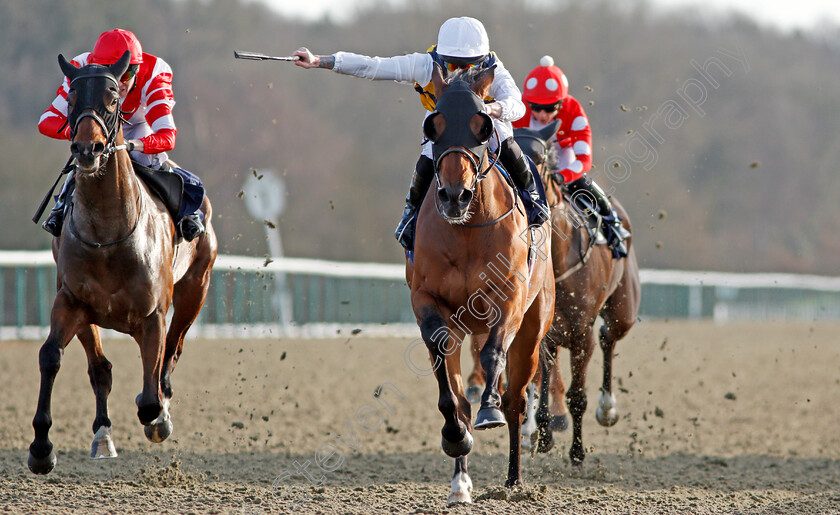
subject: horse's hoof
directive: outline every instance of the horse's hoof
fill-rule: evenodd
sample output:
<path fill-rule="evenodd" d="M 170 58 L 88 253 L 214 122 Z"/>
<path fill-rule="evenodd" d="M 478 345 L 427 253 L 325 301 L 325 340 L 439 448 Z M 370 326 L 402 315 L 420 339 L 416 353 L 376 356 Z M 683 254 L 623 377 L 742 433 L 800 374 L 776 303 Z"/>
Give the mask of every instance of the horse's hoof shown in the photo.
<path fill-rule="evenodd" d="M 450 493 L 447 499 L 447 506 L 451 506 L 459 504 L 472 504 L 471 495 L 467 492 L 454 492 Z"/>
<path fill-rule="evenodd" d="M 451 442 L 444 437 L 442 437 L 441 445 L 442 449 L 449 457 L 456 458 L 464 456 L 470 453 L 473 447 L 473 438 L 469 431 L 467 431 L 464 437 L 458 442 Z"/>
<path fill-rule="evenodd" d="M 111 427 L 101 426 L 97 431 L 92 442 L 90 458 L 93 459 L 100 459 L 115 458 L 118 456 L 111 436 Z"/>
<path fill-rule="evenodd" d="M 573 466 L 581 466 L 585 458 L 585 452 L 582 446 L 576 446 L 573 444 L 570 450 L 569 457 L 570 455 L 570 460 Z"/>
<path fill-rule="evenodd" d="M 481 386 L 477 385 L 471 385 L 466 389 L 465 395 L 468 401 L 473 404 L 476 404 L 480 402 L 483 390 Z"/>
<path fill-rule="evenodd" d="M 447 499 L 447 506 L 458 504 L 472 504 L 471 495 L 473 486 L 469 475 L 464 472 L 460 472 L 455 474 L 451 482 L 451 491 Z"/>
<path fill-rule="evenodd" d="M 548 453 L 554 446 L 554 442 L 553 437 L 550 431 L 540 431 L 537 441 L 537 453 Z"/>
<path fill-rule="evenodd" d="M 526 451 L 530 451 L 533 447 L 533 443 L 536 438 L 536 433 L 526 437 L 524 435 L 521 439 L 520 444 L 521 450 Z"/>
<path fill-rule="evenodd" d="M 170 419 L 167 419 L 160 422 L 144 426 L 144 433 L 148 440 L 155 443 L 160 443 L 167 439 L 174 430 L 174 426 Z"/>
<path fill-rule="evenodd" d="M 569 414 L 563 414 L 561 415 L 553 415 L 550 421 L 549 425 L 550 431 L 562 432 L 568 430 L 569 426 Z"/>
<path fill-rule="evenodd" d="M 474 429 L 479 430 L 491 429 L 494 428 L 506 426 L 506 421 L 503 414 L 500 409 L 493 407 L 483 407 L 478 411 L 474 425 Z"/>
<path fill-rule="evenodd" d="M 599 404 L 596 410 L 596 418 L 600 425 L 606 427 L 610 427 L 616 424 L 619 418 L 618 411 L 616 407 L 616 399 L 614 395 L 610 393 L 602 392 L 599 397 Z"/>
<path fill-rule="evenodd" d="M 27 463 L 28 467 L 33 473 L 43 475 L 47 474 L 53 470 L 57 462 L 57 457 L 51 446 L 48 455 L 40 458 L 33 455 L 32 450 L 30 450 Z"/>

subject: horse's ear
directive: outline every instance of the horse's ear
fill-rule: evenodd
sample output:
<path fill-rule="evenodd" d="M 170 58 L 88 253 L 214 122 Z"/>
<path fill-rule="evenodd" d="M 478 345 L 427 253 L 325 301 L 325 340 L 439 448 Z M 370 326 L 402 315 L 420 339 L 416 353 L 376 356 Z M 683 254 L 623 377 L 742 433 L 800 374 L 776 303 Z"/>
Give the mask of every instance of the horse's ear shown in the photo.
<path fill-rule="evenodd" d="M 131 51 L 127 49 L 117 62 L 108 67 L 111 74 L 119 80 L 127 70 L 129 66 L 131 57 Z"/>
<path fill-rule="evenodd" d="M 480 98 L 484 98 L 488 96 L 489 89 L 493 82 L 495 77 L 495 69 L 497 65 L 494 65 L 484 70 L 477 74 L 471 88 Z"/>
<path fill-rule="evenodd" d="M 58 62 L 61 69 L 64 74 L 71 82 L 79 72 L 79 68 L 78 68 L 66 60 L 62 54 L 58 54 Z"/>
<path fill-rule="evenodd" d="M 481 112 L 482 113 L 476 113 L 471 119 L 470 126 L 473 133 L 479 141 L 483 144 L 489 141 L 493 133 L 493 123 L 491 117 L 485 113 Z"/>
<path fill-rule="evenodd" d="M 431 80 L 432 84 L 433 83 L 435 91 L 434 93 L 436 98 L 440 98 L 446 85 L 442 67 L 436 62 L 434 62 Z"/>
<path fill-rule="evenodd" d="M 537 131 L 539 136 L 542 140 L 547 141 L 558 131 L 561 120 L 554 120 L 545 127 Z"/>
<path fill-rule="evenodd" d="M 424 120 L 423 127 L 424 136 L 430 141 L 435 142 L 440 136 L 445 129 L 446 123 L 445 118 L 440 112 L 434 112 Z"/>

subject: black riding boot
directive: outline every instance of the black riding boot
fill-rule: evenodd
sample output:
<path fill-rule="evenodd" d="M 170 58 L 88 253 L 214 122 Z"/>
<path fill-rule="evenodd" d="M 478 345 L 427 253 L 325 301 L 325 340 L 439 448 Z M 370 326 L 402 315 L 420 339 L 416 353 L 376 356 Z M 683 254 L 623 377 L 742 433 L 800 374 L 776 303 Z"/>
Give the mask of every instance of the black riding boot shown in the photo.
<path fill-rule="evenodd" d="M 47 218 L 42 224 L 42 228 L 57 238 L 61 235 L 65 212 L 66 202 L 74 189 L 75 185 L 75 172 L 70 172 L 67 179 L 63 185 L 56 200 L 55 205 L 49 213 Z"/>
<path fill-rule="evenodd" d="M 574 202 L 578 195 L 588 198 L 590 203 L 594 204 L 604 223 L 606 237 L 614 258 L 627 257 L 627 248 L 623 241 L 630 237 L 630 233 L 622 226 L 620 217 L 611 204 L 605 192 L 590 178 L 585 173 L 582 177 L 565 185 L 572 197 Z M 586 208 L 579 203 L 578 207 Z"/>
<path fill-rule="evenodd" d="M 534 176 L 535 170 L 531 168 L 529 161 L 523 153 L 513 137 L 501 142 L 499 158 L 504 168 L 510 175 L 517 188 L 528 192 L 532 205 L 529 211 L 529 225 L 541 225 L 550 219 L 550 211 L 546 203 L 540 197 L 536 187 Z"/>
<path fill-rule="evenodd" d="M 412 251 L 414 247 L 414 238 L 416 222 L 416 214 L 434 176 L 434 165 L 433 160 L 425 156 L 421 155 L 417 162 L 406 199 L 406 203 L 402 217 L 395 232 L 395 237 L 407 251 Z"/>
<path fill-rule="evenodd" d="M 205 232 L 205 227 L 203 223 L 203 214 L 200 210 L 196 212 L 186 215 L 178 222 L 178 227 L 182 236 L 185 241 L 190 242 Z"/>

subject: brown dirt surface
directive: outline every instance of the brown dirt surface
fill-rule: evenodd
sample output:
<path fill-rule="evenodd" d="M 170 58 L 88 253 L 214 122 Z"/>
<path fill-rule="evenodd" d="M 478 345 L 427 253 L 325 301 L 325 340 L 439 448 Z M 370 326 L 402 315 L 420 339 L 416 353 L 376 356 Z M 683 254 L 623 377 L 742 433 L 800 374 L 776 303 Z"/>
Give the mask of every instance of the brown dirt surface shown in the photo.
<path fill-rule="evenodd" d="M 503 488 L 507 464 L 507 431 L 478 431 L 470 462 L 474 505 L 445 507 L 454 462 L 439 450 L 442 417 L 437 410 L 437 386 L 432 376 L 416 377 L 403 360 L 411 339 L 367 339 L 364 333 L 331 340 L 188 341 L 173 381 L 175 394 L 171 408 L 176 432 L 162 445 L 145 440 L 133 400 L 142 385 L 138 346 L 126 338 L 105 342 L 105 353 L 115 366 L 110 405 L 118 459 L 88 460 L 95 406 L 81 346 L 75 341 L 68 347 L 54 388 L 51 438 L 58 453 L 58 467 L 47 476 L 34 476 L 25 466 L 38 392 L 38 343 L 0 342 L 0 512 L 53 513 L 467 513 L 684 514 L 727 513 L 840 513 L 840 366 L 840 323 L 778 323 L 714 325 L 704 322 L 647 322 L 639 324 L 617 348 L 614 380 L 622 419 L 608 430 L 595 422 L 601 361 L 597 350 L 590 369 L 583 441 L 589 452 L 583 467 L 571 467 L 568 456 L 570 433 L 556 433 L 557 445 L 549 454 L 523 457 L 524 488 L 510 491 Z M 422 347 L 408 354 L 423 365 Z M 567 353 L 562 369 L 569 378 Z M 373 392 L 385 384 L 378 399 Z"/>

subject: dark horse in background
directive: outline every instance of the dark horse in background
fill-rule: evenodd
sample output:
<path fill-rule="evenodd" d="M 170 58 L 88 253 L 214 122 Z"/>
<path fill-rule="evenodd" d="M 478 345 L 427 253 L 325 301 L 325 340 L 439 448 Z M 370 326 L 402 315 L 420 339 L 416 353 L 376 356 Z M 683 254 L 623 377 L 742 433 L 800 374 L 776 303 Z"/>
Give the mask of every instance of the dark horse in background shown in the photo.
<path fill-rule="evenodd" d="M 432 141 L 437 188 L 430 188 L 417 220 L 414 260 L 407 259 L 406 277 L 411 290 L 411 302 L 424 341 L 428 349 L 439 388 L 438 408 L 446 421 L 441 431 L 443 452 L 456 459 L 448 504 L 471 502 L 472 483 L 467 470 L 467 455 L 473 447 L 472 430 L 508 426 L 510 441 L 509 467 L 506 487 L 520 484 L 520 429 L 525 407 L 525 389 L 538 368 L 539 344 L 551 323 L 554 306 L 554 286 L 549 254 L 549 230 L 547 226 L 529 228 L 516 193 L 489 158 L 487 147 L 494 130 L 492 120 L 484 112 L 482 101 L 494 78 L 494 69 L 451 74 L 447 83 L 438 67 L 432 75 L 437 99 L 436 111 L 424 121 L 424 134 Z M 466 399 L 460 367 L 460 347 L 467 334 L 487 334 L 479 358 L 488 379 L 473 426 L 470 402 Z M 508 365 L 508 384 L 503 396 L 499 392 L 499 378 Z"/>
<path fill-rule="evenodd" d="M 552 210 L 552 229 L 551 250 L 556 292 L 554 321 L 543 343 L 540 362 L 541 373 L 539 403 L 536 418 L 539 433 L 537 452 L 547 452 L 553 447 L 552 418 L 548 404 L 550 384 L 554 378 L 560 396 L 565 388 L 556 365 L 558 347 L 569 348 L 572 382 L 565 394 L 572 420 L 573 438 L 569 453 L 573 464 L 581 464 L 585 457 L 582 435 L 582 419 L 587 406 L 585 386 L 587 368 L 595 346 L 595 325 L 598 315 L 604 320 L 597 335 L 603 355 L 603 378 L 595 417 L 602 426 L 611 427 L 618 421 L 618 412 L 612 386 L 612 362 L 616 343 L 624 337 L 636 322 L 641 296 L 638 265 L 631 239 L 627 240 L 628 256 L 614 260 L 607 245 L 596 244 L 596 233 L 588 228 L 587 221 L 578 213 L 586 210 L 585 199 L 568 199 L 561 190 L 562 180 L 552 172 L 549 137 L 556 132 L 556 127 L 551 126 L 541 132 L 518 128 L 514 133 L 521 146 L 540 166 L 549 204 Z M 624 227 L 631 232 L 629 217 L 623 207 L 613 196 L 612 203 L 621 216 Z M 569 202 L 576 202 L 580 210 L 573 210 Z M 536 145 L 528 145 L 526 138 Z"/>
<path fill-rule="evenodd" d="M 33 422 L 36 437 L 30 447 L 28 466 L 35 474 L 48 474 L 56 465 L 56 455 L 48 435 L 52 423 L 50 405 L 53 385 L 66 346 L 76 335 L 86 351 L 90 379 L 97 402 L 91 458 L 116 457 L 107 405 L 112 383 L 112 366 L 103 353 L 98 327 L 109 328 L 131 335 L 139 344 L 143 368 L 143 389 L 137 397 L 138 416 L 150 441 L 162 442 L 173 430 L 167 406 L 172 395 L 171 374 L 181 354 L 184 337 L 204 303 L 218 246 L 211 223 L 211 202 L 205 197 L 202 208 L 206 215 L 206 234 L 188 243 L 178 239 L 173 221 L 163 204 L 135 174 L 123 139 L 118 81 L 128 67 L 131 53 L 127 52 L 112 66 L 87 65 L 79 70 L 59 55 L 59 65 L 70 82 L 68 122 L 72 131 L 71 151 L 76 160 L 76 185 L 63 234 L 53 240 L 52 248 L 57 267 L 57 294 L 51 311 L 50 332 L 39 353 L 41 380 L 37 410 Z M 165 318 L 171 305 L 174 309 L 168 333 Z"/>

